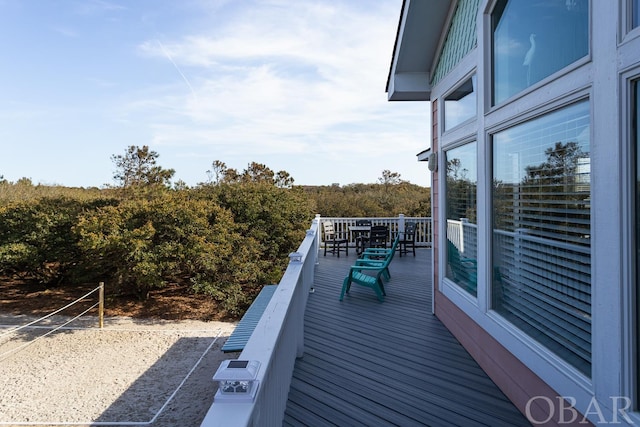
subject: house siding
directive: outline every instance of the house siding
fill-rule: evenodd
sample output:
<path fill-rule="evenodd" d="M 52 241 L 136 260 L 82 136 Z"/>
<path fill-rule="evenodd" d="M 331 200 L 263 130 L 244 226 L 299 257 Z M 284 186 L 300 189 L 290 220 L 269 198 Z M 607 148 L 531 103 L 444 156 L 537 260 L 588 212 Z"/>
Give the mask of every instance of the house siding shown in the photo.
<path fill-rule="evenodd" d="M 572 404 L 565 402 L 562 407 L 558 404 L 559 394 L 536 375 L 454 304 L 440 293 L 438 300 L 436 316 L 461 343 L 469 353 L 503 392 L 525 416 L 530 416 L 532 420 L 545 420 L 544 426 L 589 426 L 593 424 L 582 416 L 554 409 L 550 414 L 548 402 L 553 402 L 559 407 L 570 408 Z"/>
<path fill-rule="evenodd" d="M 569 402 L 559 403 L 560 394 L 542 379 L 522 361 L 512 353 L 453 301 L 448 298 L 441 286 L 445 275 L 440 276 L 439 266 L 446 265 L 446 260 L 440 263 L 440 255 L 445 255 L 438 246 L 442 232 L 439 214 L 445 211 L 443 194 L 440 190 L 445 188 L 438 178 L 446 176 L 446 170 L 440 137 L 442 130 L 439 122 L 442 99 L 433 98 L 431 102 L 432 108 L 432 149 L 441 158 L 439 170 L 432 174 L 433 236 L 434 248 L 433 252 L 434 264 L 433 276 L 434 296 L 434 314 L 453 334 L 489 376 L 522 413 L 534 420 L 546 420 L 545 426 L 587 426 L 593 424 L 583 416 L 576 414 L 575 419 L 569 419 L 574 415 L 552 408 L 551 414 L 548 402 L 553 402 L 557 407 L 572 408 Z M 451 22 L 443 48 L 439 56 L 432 81 L 434 86 L 444 78 L 448 76 L 469 52 L 477 47 L 477 31 L 476 22 L 480 4 L 480 0 L 460 0 Z"/>
<path fill-rule="evenodd" d="M 432 81 L 434 86 L 457 65 L 466 54 L 476 47 L 477 43 L 476 19 L 479 7 L 480 0 L 460 0 L 454 15 L 441 53 L 437 63 Z"/>
<path fill-rule="evenodd" d="M 439 274 L 439 217 L 439 184 L 440 168 L 432 173 L 433 239 L 433 265 L 434 307 L 436 316 L 458 340 L 502 391 L 524 415 L 530 414 L 534 420 L 544 420 L 548 418 L 549 408 L 543 404 L 548 400 L 536 399 L 529 403 L 532 398 L 542 396 L 553 401 L 557 400 L 558 393 L 550 387 L 484 330 L 443 294 L 439 288 L 440 279 Z M 435 98 L 432 102 L 432 152 L 439 152 L 439 100 Z M 567 423 L 563 412 L 555 412 L 546 425 L 552 426 L 591 425 L 583 420 L 583 417 L 578 417 L 574 423 Z"/>
<path fill-rule="evenodd" d="M 636 140 L 634 87 L 640 80 L 640 25 L 632 19 L 640 8 L 636 1 L 582 0 L 574 2 L 548 2 L 557 8 L 582 12 L 588 7 L 587 31 L 588 52 L 538 81 L 498 101 L 494 100 L 493 48 L 491 18 L 496 0 L 451 0 L 455 7 L 448 17 L 432 23 L 440 31 L 426 43 L 416 36 L 405 41 L 415 53 L 422 44 L 431 48 L 435 40 L 441 44 L 420 72 L 431 73 L 429 98 L 432 108 L 432 149 L 439 157 L 439 171 L 432 173 L 434 237 L 434 312 L 521 411 L 529 410 L 533 419 L 546 419 L 550 410 L 556 413 L 548 425 L 568 425 L 562 416 L 572 418 L 577 410 L 587 415 L 592 422 L 604 424 L 640 425 L 640 340 L 638 336 L 640 307 L 638 277 L 637 238 L 640 221 L 635 197 L 638 190 Z M 494 215 L 492 178 L 495 174 L 493 136 L 583 102 L 588 104 L 588 126 L 577 138 L 588 140 L 590 164 L 589 231 L 584 236 L 590 240 L 586 270 L 591 294 L 588 311 L 591 366 L 587 369 L 578 368 L 552 346 L 540 341 L 537 334 L 524 331 L 496 310 L 494 275 Z M 475 141 L 477 145 L 478 201 L 477 297 L 473 298 L 446 276 L 446 162 L 444 152 Z M 474 74 L 477 79 L 477 116 L 458 125 L 443 130 L 443 100 L 451 95 L 460 84 Z M 525 56 L 530 43 L 528 31 L 523 31 L 517 55 Z M 625 413 L 620 412 L 625 399 L 631 405 Z M 576 415 L 576 422 L 583 426 L 583 416 Z M 428 15 L 423 13 L 419 22 L 426 22 Z M 553 39 L 545 45 L 555 49 Z"/>

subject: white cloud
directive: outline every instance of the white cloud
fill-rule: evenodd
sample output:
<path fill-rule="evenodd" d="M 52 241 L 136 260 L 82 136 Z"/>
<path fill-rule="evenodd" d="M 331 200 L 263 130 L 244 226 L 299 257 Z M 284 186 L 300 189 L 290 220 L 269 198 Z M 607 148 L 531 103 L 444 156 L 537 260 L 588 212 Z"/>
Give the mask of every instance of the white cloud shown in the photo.
<path fill-rule="evenodd" d="M 161 88 L 151 97 L 131 102 L 129 109 L 152 116 L 153 144 L 186 150 L 210 147 L 223 162 L 226 156 L 247 155 L 249 161 L 260 161 L 260 156 L 277 154 L 290 155 L 344 156 L 356 153 L 361 159 L 386 157 L 391 164 L 393 155 L 404 155 L 408 163 L 418 151 L 427 147 L 426 135 L 428 124 L 416 131 L 416 123 L 428 121 L 426 105 L 399 108 L 389 103 L 384 92 L 399 12 L 400 1 L 380 3 L 332 2 L 297 2 L 261 1 L 252 6 L 244 5 L 240 13 L 217 8 L 212 15 L 210 28 L 175 39 L 162 39 L 161 44 L 150 39 L 138 46 L 141 55 L 157 60 L 169 57 L 181 74 L 176 73 L 174 85 Z M 197 97 L 179 82 L 188 79 Z"/>

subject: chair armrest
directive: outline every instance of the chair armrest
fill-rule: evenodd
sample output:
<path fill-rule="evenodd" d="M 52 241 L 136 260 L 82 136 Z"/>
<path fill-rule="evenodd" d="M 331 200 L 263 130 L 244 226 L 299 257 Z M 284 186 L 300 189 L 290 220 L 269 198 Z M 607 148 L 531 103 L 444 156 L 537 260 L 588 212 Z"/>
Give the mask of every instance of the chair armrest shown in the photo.
<path fill-rule="evenodd" d="M 353 266 L 380 266 L 386 261 L 383 259 L 378 260 L 372 259 L 357 259 L 355 265 Z"/>
<path fill-rule="evenodd" d="M 370 271 L 378 271 L 383 269 L 383 266 L 376 266 L 358 265 L 354 265 L 350 267 L 350 272 L 357 271 L 365 270 Z"/>

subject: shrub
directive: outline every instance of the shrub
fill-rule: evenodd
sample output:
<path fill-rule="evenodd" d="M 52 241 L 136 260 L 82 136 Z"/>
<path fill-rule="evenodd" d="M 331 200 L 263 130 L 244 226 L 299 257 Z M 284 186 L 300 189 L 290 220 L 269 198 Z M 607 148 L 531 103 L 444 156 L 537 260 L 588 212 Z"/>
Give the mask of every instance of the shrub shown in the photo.
<path fill-rule="evenodd" d="M 93 273 L 97 280 L 107 280 L 120 293 L 135 294 L 142 298 L 146 297 L 151 289 L 163 287 L 172 282 L 193 284 L 194 290 L 206 293 L 221 301 L 227 310 L 234 311 L 236 306 L 244 304 L 250 296 L 245 293 L 245 287 L 252 288 L 261 285 L 264 268 L 255 241 L 240 234 L 229 212 L 208 200 L 191 198 L 188 193 L 167 191 L 150 200 L 127 200 L 116 206 L 107 206 L 84 215 L 74 229 L 87 263 L 93 266 Z"/>
<path fill-rule="evenodd" d="M 48 285 L 57 284 L 74 275 L 80 256 L 76 238 L 71 231 L 81 213 L 86 210 L 109 202 L 101 199 L 83 201 L 62 197 L 48 197 L 4 204 L 0 209 L 0 251 L 3 255 L 0 264 L 0 274 L 14 274 L 18 272 L 25 277 L 33 278 Z"/>

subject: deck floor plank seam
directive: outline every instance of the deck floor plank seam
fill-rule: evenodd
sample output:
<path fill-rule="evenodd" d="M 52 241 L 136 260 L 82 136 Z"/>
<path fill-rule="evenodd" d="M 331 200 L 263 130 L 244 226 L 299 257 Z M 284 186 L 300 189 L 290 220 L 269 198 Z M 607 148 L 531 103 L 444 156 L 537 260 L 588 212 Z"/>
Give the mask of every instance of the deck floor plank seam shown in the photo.
<path fill-rule="evenodd" d="M 379 302 L 374 292 L 366 287 L 353 286 L 343 301 L 339 301 L 342 283 L 356 257 L 320 257 L 314 280 L 314 293 L 309 296 L 305 317 L 305 355 L 296 361 L 284 422 L 286 426 L 364 425 L 373 426 L 395 425 L 404 426 L 530 426 L 526 419 L 495 385 L 457 340 L 431 312 L 431 249 L 418 249 L 415 257 L 395 257 L 390 267 L 391 279 L 385 283 L 386 296 L 384 302 Z M 403 387 L 403 393 L 389 392 Z"/>

